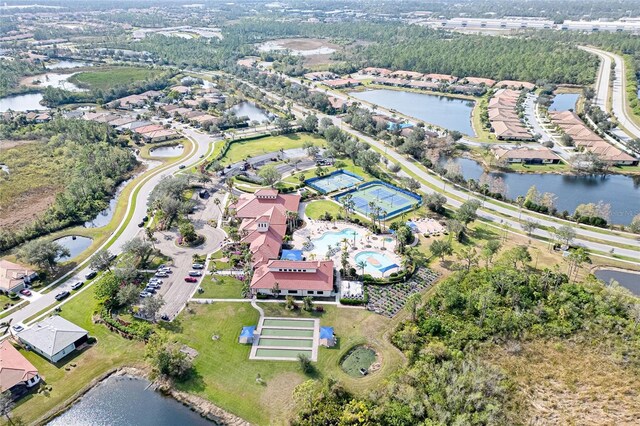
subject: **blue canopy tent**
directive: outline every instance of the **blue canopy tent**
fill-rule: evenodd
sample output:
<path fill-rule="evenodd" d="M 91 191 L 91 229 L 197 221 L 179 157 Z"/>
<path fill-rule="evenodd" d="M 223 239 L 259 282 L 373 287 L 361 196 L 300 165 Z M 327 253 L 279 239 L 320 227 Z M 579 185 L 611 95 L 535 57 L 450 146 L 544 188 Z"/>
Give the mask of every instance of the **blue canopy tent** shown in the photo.
<path fill-rule="evenodd" d="M 256 326 L 244 326 L 240 334 L 239 339 L 239 343 L 247 344 L 251 344 L 253 343 L 255 328 L 256 330 Z"/>
<path fill-rule="evenodd" d="M 333 327 L 320 327 L 320 333 L 319 344 L 324 346 L 327 347 L 332 347 L 334 346 L 336 342 Z"/>
<path fill-rule="evenodd" d="M 406 224 L 412 231 L 412 232 L 417 233 L 419 232 L 419 230 L 418 226 L 415 222 L 411 221 L 407 221 Z"/>

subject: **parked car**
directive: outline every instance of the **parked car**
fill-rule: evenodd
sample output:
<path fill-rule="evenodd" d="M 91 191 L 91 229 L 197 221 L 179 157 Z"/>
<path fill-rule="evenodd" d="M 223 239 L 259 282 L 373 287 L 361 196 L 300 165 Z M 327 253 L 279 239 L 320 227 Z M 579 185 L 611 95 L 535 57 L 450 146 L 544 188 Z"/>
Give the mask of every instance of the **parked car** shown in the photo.
<path fill-rule="evenodd" d="M 91 271 L 85 275 L 85 278 L 88 280 L 95 278 L 97 276 L 97 272 L 95 271 Z"/>
<path fill-rule="evenodd" d="M 116 254 L 112 254 L 109 258 L 109 261 L 114 261 L 117 257 L 117 255 Z"/>
<path fill-rule="evenodd" d="M 155 283 L 149 283 L 145 286 L 148 288 L 150 288 L 159 289 L 161 286 L 159 284 Z"/>
<path fill-rule="evenodd" d="M 187 278 L 186 276 L 184 280 L 189 283 L 196 283 L 198 281 L 197 278 L 189 276 Z"/>
<path fill-rule="evenodd" d="M 173 272 L 170 267 L 165 267 L 161 269 L 161 272 L 168 273 L 166 274 L 171 274 Z"/>
<path fill-rule="evenodd" d="M 192 266 L 193 269 L 195 270 L 204 269 L 204 265 L 199 263 L 194 263 Z"/>
<path fill-rule="evenodd" d="M 12 329 L 16 332 L 20 332 L 24 330 L 24 327 L 18 324 L 13 326 L 12 325 Z"/>
<path fill-rule="evenodd" d="M 162 320 L 165 321 L 169 321 L 170 319 L 168 315 L 167 314 L 163 314 L 161 317 Z"/>
<path fill-rule="evenodd" d="M 70 292 L 68 291 L 64 291 L 62 292 L 57 294 L 55 297 L 56 300 L 60 301 L 64 299 L 70 295 Z"/>
<path fill-rule="evenodd" d="M 139 222 L 137 226 L 140 228 L 144 227 L 145 225 L 145 223 L 143 222 Z"/>
<path fill-rule="evenodd" d="M 193 271 L 189 271 L 188 275 L 193 277 L 197 277 L 202 276 L 202 272 L 198 270 L 191 270 Z"/>
<path fill-rule="evenodd" d="M 25 296 L 31 296 L 32 294 L 32 292 L 30 290 L 26 289 L 22 289 L 21 291 L 20 289 L 20 294 L 24 295 Z"/>
<path fill-rule="evenodd" d="M 169 276 L 166 272 L 160 271 L 155 273 L 155 277 L 161 277 L 165 278 Z"/>
<path fill-rule="evenodd" d="M 143 222 L 147 222 L 149 219 L 149 217 L 148 216 L 144 216 L 142 219 Z"/>
<path fill-rule="evenodd" d="M 151 297 L 152 295 L 151 293 L 144 291 L 142 292 L 141 292 L 139 296 L 142 298 L 144 298 Z"/>
<path fill-rule="evenodd" d="M 151 294 L 155 294 L 156 293 L 156 289 L 150 287 L 146 287 L 143 291 Z"/>
<path fill-rule="evenodd" d="M 84 282 L 80 281 L 71 286 L 72 291 L 73 290 L 77 290 L 83 286 L 84 284 Z"/>

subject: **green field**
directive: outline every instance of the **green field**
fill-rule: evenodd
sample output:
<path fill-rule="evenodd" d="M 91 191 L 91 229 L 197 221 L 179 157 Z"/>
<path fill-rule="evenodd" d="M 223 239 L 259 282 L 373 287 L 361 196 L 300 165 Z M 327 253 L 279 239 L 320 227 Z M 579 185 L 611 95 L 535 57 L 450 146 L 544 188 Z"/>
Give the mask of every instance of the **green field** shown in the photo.
<path fill-rule="evenodd" d="M 241 281 L 233 277 L 229 276 L 218 275 L 214 276 L 210 275 L 206 275 L 199 286 L 204 289 L 204 293 L 196 292 L 194 296 L 195 298 L 218 299 L 237 299 L 242 297 L 241 293 L 243 285 Z"/>
<path fill-rule="evenodd" d="M 344 211 L 342 207 L 338 204 L 332 201 L 324 200 L 318 200 L 312 201 L 306 206 L 305 212 L 307 216 L 311 219 L 317 220 L 321 218 L 327 212 L 331 214 L 334 218 L 340 214 L 344 215 Z"/>
<path fill-rule="evenodd" d="M 128 85 L 136 82 L 154 79 L 164 72 L 160 69 L 154 69 L 138 67 L 113 67 L 115 68 L 101 69 L 94 71 L 84 71 L 70 77 L 69 81 L 83 88 L 99 90 L 108 90 L 116 87 Z"/>
<path fill-rule="evenodd" d="M 286 150 L 286 149 L 301 148 L 305 142 L 311 142 L 318 146 L 324 146 L 326 141 L 319 136 L 305 133 L 295 133 L 286 135 L 272 136 L 256 139 L 242 140 L 232 143 L 226 154 L 222 160 L 222 164 L 232 164 L 240 161 L 246 158 L 251 158 L 262 154 L 275 153 L 281 149 Z"/>

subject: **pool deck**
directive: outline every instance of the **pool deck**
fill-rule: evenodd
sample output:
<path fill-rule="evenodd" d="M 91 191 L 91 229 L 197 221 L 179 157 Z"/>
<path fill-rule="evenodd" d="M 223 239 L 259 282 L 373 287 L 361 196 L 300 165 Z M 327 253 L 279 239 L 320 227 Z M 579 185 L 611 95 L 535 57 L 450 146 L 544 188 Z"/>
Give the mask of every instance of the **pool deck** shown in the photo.
<path fill-rule="evenodd" d="M 302 249 L 305 242 L 307 242 L 309 237 L 313 240 L 320 238 L 327 232 L 339 232 L 345 229 L 353 229 L 359 234 L 360 238 L 354 247 L 351 238 L 348 249 L 350 266 L 357 268 L 356 263 L 355 256 L 364 251 L 372 251 L 380 253 L 397 265 L 401 265 L 401 259 L 395 252 L 396 243 L 394 237 L 392 241 L 383 241 L 384 237 L 389 239 L 390 235 L 374 235 L 366 228 L 352 223 L 340 221 L 332 222 L 313 220 L 305 217 L 307 226 L 294 232 L 292 241 L 292 245 L 297 249 Z M 374 277 L 382 277 L 392 272 L 397 272 L 400 268 L 395 268 L 384 273 L 374 268 L 368 268 L 365 272 L 369 273 Z M 340 250 L 330 258 L 338 268 L 341 263 L 341 250 Z M 320 260 L 325 259 L 325 253 L 315 253 L 316 260 Z M 303 251 L 305 256 L 309 259 L 314 254 L 308 251 Z M 381 249 L 384 245 L 385 249 Z"/>
<path fill-rule="evenodd" d="M 310 361 L 317 361 L 318 355 L 320 320 L 308 318 L 288 318 L 266 317 L 261 315 L 255 335 L 250 354 L 249 359 L 254 360 L 298 361 L 298 353 L 311 351 Z M 313 330 L 313 337 L 289 336 L 262 336 L 263 329 L 292 330 Z M 260 338 L 284 341 L 288 340 L 295 341 L 312 341 L 311 347 L 291 346 L 270 346 L 260 345 Z M 292 357 L 282 356 L 261 356 L 257 355 L 258 349 L 278 350 L 291 351 Z M 284 323 L 281 325 L 265 325 L 265 322 L 273 324 L 279 322 Z M 296 323 L 300 323 L 298 327 Z"/>

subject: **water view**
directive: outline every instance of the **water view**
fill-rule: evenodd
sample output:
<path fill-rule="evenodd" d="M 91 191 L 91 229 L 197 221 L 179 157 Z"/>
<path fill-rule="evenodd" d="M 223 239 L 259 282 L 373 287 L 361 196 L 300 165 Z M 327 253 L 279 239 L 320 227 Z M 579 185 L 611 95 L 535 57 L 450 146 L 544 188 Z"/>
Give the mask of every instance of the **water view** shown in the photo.
<path fill-rule="evenodd" d="M 241 117 L 245 116 L 249 118 L 250 121 L 257 121 L 262 122 L 269 119 L 269 115 L 263 110 L 256 106 L 256 104 L 251 102 L 240 102 L 229 110 L 235 112 L 236 116 Z"/>
<path fill-rule="evenodd" d="M 108 207 L 102 211 L 98 213 L 94 219 L 90 221 L 85 222 L 84 227 L 87 228 L 96 228 L 106 226 L 111 220 L 115 211 L 119 195 L 127 184 L 132 180 L 130 179 L 123 182 L 117 187 L 115 195 L 110 199 Z"/>
<path fill-rule="evenodd" d="M 605 269 L 599 269 L 594 272 L 595 276 L 606 284 L 609 284 L 613 280 L 629 290 L 635 295 L 640 296 L 640 272 Z"/>
<path fill-rule="evenodd" d="M 176 145 L 174 146 L 164 146 L 156 148 L 150 150 L 150 155 L 154 157 L 174 157 L 178 156 L 182 154 L 184 150 L 184 145 Z"/>
<path fill-rule="evenodd" d="M 48 425 L 52 426 L 83 425 L 136 425 L 143 426 L 209 425 L 213 424 L 173 399 L 166 397 L 155 391 L 146 389 L 149 384 L 147 380 L 125 376 L 112 376 L 100 383 L 87 393 L 65 413 L 51 421 Z"/>
<path fill-rule="evenodd" d="M 64 256 L 57 259 L 57 260 L 62 261 L 67 261 L 72 260 L 78 256 L 88 248 L 92 244 L 92 239 L 87 237 L 81 236 L 66 236 L 53 241 L 59 244 L 66 248 L 70 250 L 70 256 Z"/>
<path fill-rule="evenodd" d="M 62 69 L 77 68 L 84 67 L 93 66 L 93 64 L 87 62 L 73 61 L 65 60 L 61 60 L 61 61 L 49 64 L 46 65 L 46 68 L 51 70 L 58 69 Z"/>
<path fill-rule="evenodd" d="M 75 92 L 80 91 L 84 91 L 86 90 L 79 87 L 68 81 L 68 79 L 76 73 L 68 74 L 47 73 L 45 74 L 37 75 L 29 77 L 25 80 L 25 83 L 37 87 L 53 87 Z"/>
<path fill-rule="evenodd" d="M 28 94 L 18 95 L 0 98 L 0 112 L 5 112 L 9 110 L 17 111 L 47 110 L 48 107 L 41 105 L 40 102 L 43 98 L 42 93 L 30 93 Z"/>
<path fill-rule="evenodd" d="M 471 116 L 475 102 L 466 100 L 442 96 L 385 89 L 377 89 L 360 92 L 348 93 L 355 98 L 381 106 L 388 109 L 393 109 L 403 114 L 446 129 L 455 130 L 468 135 L 475 136 L 471 122 Z"/>
<path fill-rule="evenodd" d="M 557 195 L 556 207 L 560 211 L 567 210 L 571 214 L 580 203 L 595 203 L 602 201 L 611 205 L 611 222 L 618 224 L 629 224 L 634 216 L 640 212 L 640 178 L 636 178 L 622 175 L 594 176 L 583 176 L 552 174 L 520 173 L 503 173 L 491 172 L 491 176 L 503 178 L 508 187 L 507 196 L 512 199 L 525 195 L 531 186 L 535 185 L 540 192 L 551 192 Z M 460 165 L 464 178 L 478 180 L 484 171 L 481 165 L 476 161 L 465 158 L 459 158 L 453 161 Z"/>
<path fill-rule="evenodd" d="M 554 96 L 552 104 L 550 105 L 549 110 L 554 111 L 562 111 L 575 110 L 577 102 L 581 94 L 575 93 L 562 93 Z"/>

